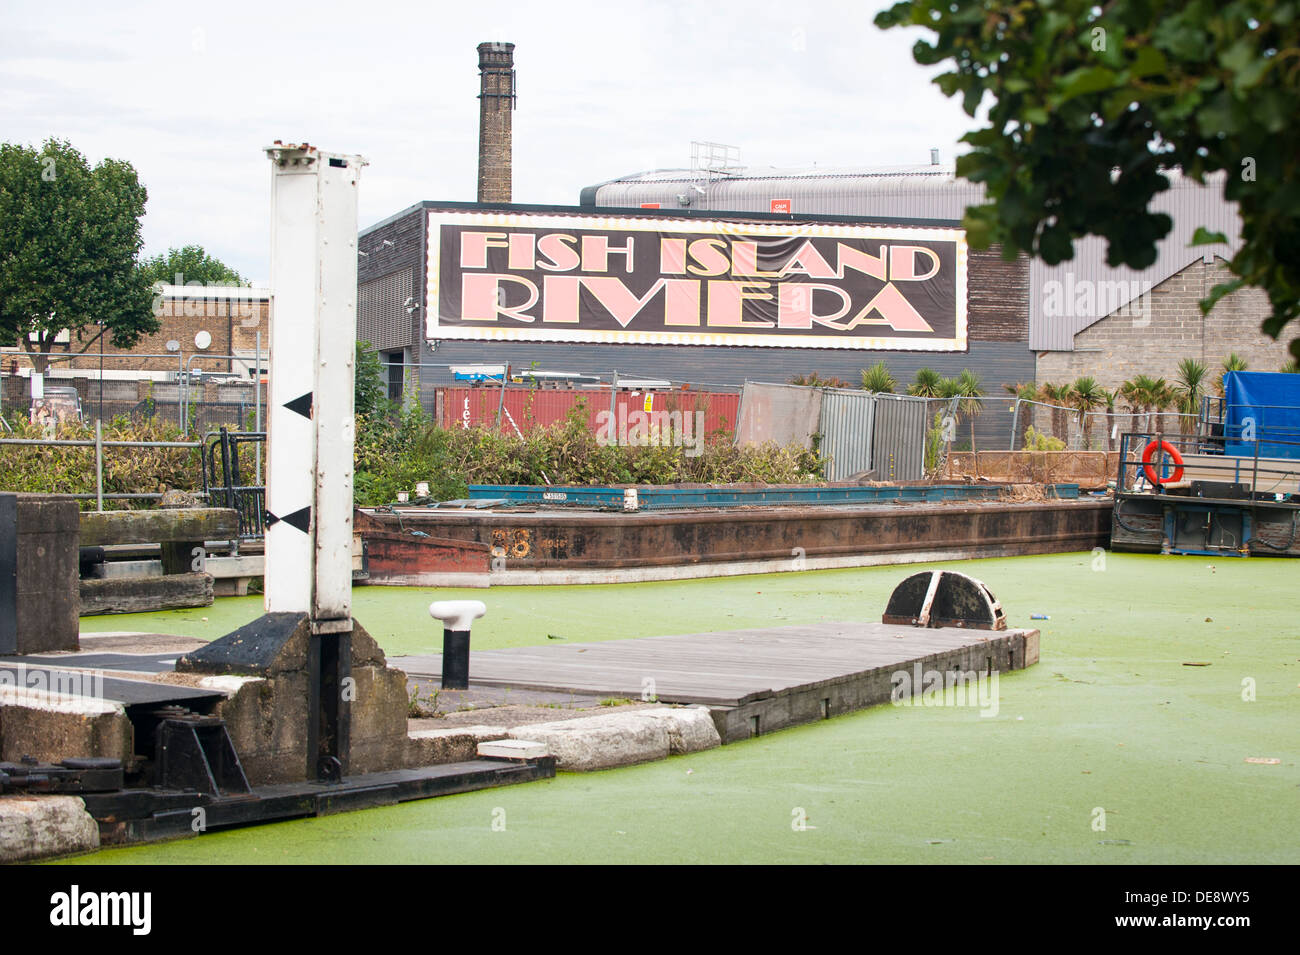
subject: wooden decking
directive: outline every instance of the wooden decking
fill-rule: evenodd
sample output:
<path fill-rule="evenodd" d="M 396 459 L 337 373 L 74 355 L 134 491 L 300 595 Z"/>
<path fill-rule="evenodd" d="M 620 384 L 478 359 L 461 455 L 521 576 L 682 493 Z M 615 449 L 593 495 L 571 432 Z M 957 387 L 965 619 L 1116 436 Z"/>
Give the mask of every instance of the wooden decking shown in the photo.
<path fill-rule="evenodd" d="M 470 685 L 503 686 L 600 696 L 655 699 L 669 703 L 708 705 L 725 743 L 791 725 L 816 720 L 889 701 L 898 671 L 913 673 L 914 663 L 929 671 L 985 674 L 1020 669 L 1038 661 L 1038 630 L 984 631 L 952 628 L 932 629 L 858 622 L 822 624 L 471 652 Z M 441 655 L 399 657 L 389 661 L 412 676 L 436 681 L 441 671 Z"/>

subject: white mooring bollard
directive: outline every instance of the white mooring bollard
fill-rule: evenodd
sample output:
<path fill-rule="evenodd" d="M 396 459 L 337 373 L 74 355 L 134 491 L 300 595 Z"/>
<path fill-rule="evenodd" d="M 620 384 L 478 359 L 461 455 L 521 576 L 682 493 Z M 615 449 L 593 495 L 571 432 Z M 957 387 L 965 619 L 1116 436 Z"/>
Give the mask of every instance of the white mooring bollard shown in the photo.
<path fill-rule="evenodd" d="M 444 622 L 442 673 L 442 689 L 468 689 L 470 634 L 472 621 L 486 614 L 486 606 L 482 601 L 472 600 L 434 601 L 429 608 L 430 616 Z"/>

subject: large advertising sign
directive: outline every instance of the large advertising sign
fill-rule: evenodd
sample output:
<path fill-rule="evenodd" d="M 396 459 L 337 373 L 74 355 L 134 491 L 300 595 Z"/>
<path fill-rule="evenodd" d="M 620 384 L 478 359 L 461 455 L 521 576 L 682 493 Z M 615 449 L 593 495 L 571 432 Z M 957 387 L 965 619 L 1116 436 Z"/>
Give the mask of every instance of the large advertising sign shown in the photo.
<path fill-rule="evenodd" d="M 427 338 L 437 339 L 959 351 L 967 348 L 967 248 L 963 231 L 951 229 L 527 214 L 499 212 L 465 213 L 436 211 L 429 212 Z"/>

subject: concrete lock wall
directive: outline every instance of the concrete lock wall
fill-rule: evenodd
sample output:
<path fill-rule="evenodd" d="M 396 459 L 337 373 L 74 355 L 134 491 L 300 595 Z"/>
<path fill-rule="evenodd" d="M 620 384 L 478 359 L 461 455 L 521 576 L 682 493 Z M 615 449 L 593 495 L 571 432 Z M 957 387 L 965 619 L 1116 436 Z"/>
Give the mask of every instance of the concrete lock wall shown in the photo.
<path fill-rule="evenodd" d="M 34 653 L 78 649 L 79 615 L 78 571 L 79 513 L 76 502 L 38 495 L 0 493 L 0 653 Z"/>

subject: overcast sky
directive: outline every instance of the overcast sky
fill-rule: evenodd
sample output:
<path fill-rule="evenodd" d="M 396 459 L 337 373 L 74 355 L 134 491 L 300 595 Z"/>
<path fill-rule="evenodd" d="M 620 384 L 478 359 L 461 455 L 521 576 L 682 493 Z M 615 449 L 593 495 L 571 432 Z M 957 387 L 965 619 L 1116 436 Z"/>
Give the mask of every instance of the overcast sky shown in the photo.
<path fill-rule="evenodd" d="M 689 165 L 692 139 L 740 146 L 742 163 L 758 166 L 867 166 L 928 161 L 930 146 L 948 163 L 972 121 L 928 81 L 937 69 L 916 66 L 909 52 L 918 32 L 878 31 L 871 20 L 890 0 L 777 2 L 488 2 L 270 4 L 97 3 L 19 4 L 7 0 L 0 39 L 0 138 L 34 145 L 51 136 L 68 140 L 93 162 L 109 156 L 131 162 L 150 193 L 144 226 L 145 254 L 197 243 L 260 285 L 269 275 L 269 164 L 261 149 L 277 139 L 361 154 L 370 162 L 361 179 L 360 224 L 364 227 L 423 199 L 474 201 L 477 151 L 477 43 L 490 40 L 514 42 L 520 101 L 514 119 L 514 201 L 575 205 L 582 187 L 635 171 Z"/>

